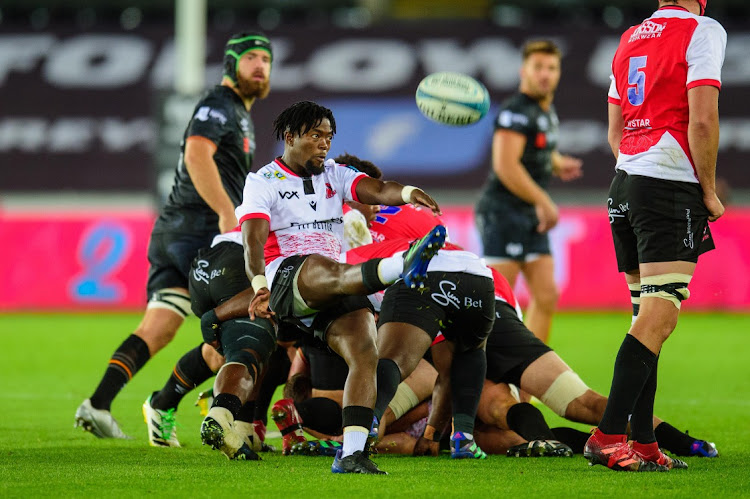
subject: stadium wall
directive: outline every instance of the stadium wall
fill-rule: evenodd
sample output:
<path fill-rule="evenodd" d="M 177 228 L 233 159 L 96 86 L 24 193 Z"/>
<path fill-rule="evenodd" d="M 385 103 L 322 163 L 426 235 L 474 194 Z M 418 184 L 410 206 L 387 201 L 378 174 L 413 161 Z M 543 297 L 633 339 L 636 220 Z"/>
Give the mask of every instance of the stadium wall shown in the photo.
<path fill-rule="evenodd" d="M 148 266 L 146 254 L 149 235 L 155 215 L 152 210 L 125 211 L 77 210 L 38 211 L 19 210 L 0 212 L 0 271 L 5 283 L 0 289 L 0 311 L 57 311 L 138 310 L 146 303 L 145 288 Z M 560 309 L 625 309 L 629 307 L 629 296 L 622 277 L 617 272 L 606 212 L 602 209 L 590 207 L 562 207 L 559 225 L 550 233 L 556 266 L 555 277 L 561 291 Z M 746 250 L 750 245 L 750 208 L 730 208 L 725 216 L 711 226 L 718 249 L 703 256 L 691 286 L 692 297 L 683 307 L 687 310 L 722 310 L 745 311 L 750 310 L 750 256 Z M 445 221 L 452 241 L 480 254 L 482 250 L 474 223 L 472 205 L 443 206 Z M 528 296 L 522 282 L 516 291 L 523 303 Z"/>

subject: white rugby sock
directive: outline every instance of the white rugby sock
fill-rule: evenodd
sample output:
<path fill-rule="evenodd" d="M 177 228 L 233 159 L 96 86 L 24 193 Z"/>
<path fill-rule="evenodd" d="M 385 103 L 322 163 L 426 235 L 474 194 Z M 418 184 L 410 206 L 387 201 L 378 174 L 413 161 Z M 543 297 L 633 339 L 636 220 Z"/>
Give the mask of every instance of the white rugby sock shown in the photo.
<path fill-rule="evenodd" d="M 384 284 L 390 285 L 400 278 L 400 276 L 403 271 L 403 253 L 398 254 L 390 257 L 384 258 L 378 263 L 378 279 Z"/>
<path fill-rule="evenodd" d="M 359 426 L 348 426 L 343 429 L 344 439 L 343 437 L 342 458 L 352 454 L 357 451 L 363 451 L 370 431 L 367 428 Z"/>

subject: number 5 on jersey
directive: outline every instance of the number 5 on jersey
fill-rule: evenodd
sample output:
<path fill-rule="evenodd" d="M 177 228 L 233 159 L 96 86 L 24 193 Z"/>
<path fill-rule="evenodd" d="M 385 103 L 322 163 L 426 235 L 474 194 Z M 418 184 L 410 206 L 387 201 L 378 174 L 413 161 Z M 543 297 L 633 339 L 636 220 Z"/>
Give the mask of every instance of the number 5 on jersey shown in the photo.
<path fill-rule="evenodd" d="M 628 101 L 634 106 L 639 106 L 643 104 L 645 97 L 645 85 L 646 75 L 643 69 L 645 69 L 647 60 L 647 56 L 639 56 L 637 57 L 631 57 L 629 61 L 628 82 L 629 86 L 627 90 Z"/>

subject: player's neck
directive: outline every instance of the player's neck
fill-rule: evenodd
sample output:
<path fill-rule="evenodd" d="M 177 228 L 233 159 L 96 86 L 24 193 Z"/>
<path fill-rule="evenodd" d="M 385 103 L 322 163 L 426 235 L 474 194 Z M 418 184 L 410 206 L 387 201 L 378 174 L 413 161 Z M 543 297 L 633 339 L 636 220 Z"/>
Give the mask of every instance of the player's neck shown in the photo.
<path fill-rule="evenodd" d="M 523 94 L 529 98 L 537 102 L 541 109 L 545 111 L 545 112 L 550 110 L 554 98 L 554 94 L 552 93 L 542 96 L 535 95 L 527 91 L 523 87 L 519 91 Z"/>
<path fill-rule="evenodd" d="M 310 176 L 307 172 L 303 165 L 296 163 L 292 160 L 290 158 L 286 152 L 277 159 L 285 166 L 285 167 L 301 177 L 306 177 Z"/>
<path fill-rule="evenodd" d="M 225 76 L 222 80 L 221 85 L 225 86 L 233 90 L 242 101 L 246 110 L 249 112 L 255 100 L 255 97 L 244 97 L 239 90 L 238 86 L 230 79 Z"/>

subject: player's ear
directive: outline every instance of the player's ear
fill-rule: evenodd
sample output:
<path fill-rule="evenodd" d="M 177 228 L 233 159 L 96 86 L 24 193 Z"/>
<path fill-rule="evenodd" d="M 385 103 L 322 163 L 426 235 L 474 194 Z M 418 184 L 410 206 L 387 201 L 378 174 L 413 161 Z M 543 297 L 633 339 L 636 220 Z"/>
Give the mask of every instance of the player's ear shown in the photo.
<path fill-rule="evenodd" d="M 287 131 L 284 135 L 285 139 L 285 143 L 290 146 L 293 146 L 294 144 L 294 138 L 293 134 Z"/>

